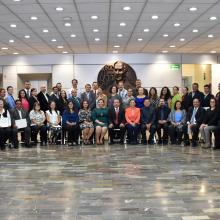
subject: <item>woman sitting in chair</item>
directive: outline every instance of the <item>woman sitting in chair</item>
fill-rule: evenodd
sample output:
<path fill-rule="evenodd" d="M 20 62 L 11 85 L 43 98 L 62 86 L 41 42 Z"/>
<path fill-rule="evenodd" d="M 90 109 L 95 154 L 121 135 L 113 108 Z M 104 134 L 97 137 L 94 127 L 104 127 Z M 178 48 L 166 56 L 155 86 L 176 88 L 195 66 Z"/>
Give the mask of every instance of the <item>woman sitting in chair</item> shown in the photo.
<path fill-rule="evenodd" d="M 61 135 L 61 128 L 60 124 L 61 120 L 60 113 L 57 109 L 56 111 L 56 103 L 53 101 L 51 101 L 49 105 L 49 110 L 47 111 L 46 112 L 47 126 L 48 124 L 49 130 L 51 131 L 50 140 L 50 141 L 53 145 L 54 143 L 58 144 L 57 138 Z"/>
<path fill-rule="evenodd" d="M 74 109 L 74 105 L 72 101 L 69 101 L 67 106 L 67 110 L 64 111 L 62 118 L 62 123 L 63 127 L 68 133 L 68 146 L 76 146 L 78 145 L 79 133 L 80 135 L 79 119 L 77 111 Z"/>
<path fill-rule="evenodd" d="M 85 145 L 90 144 L 91 144 L 90 140 L 94 132 L 94 127 L 92 119 L 92 114 L 89 108 L 89 104 L 86 100 L 82 102 L 82 107 L 79 112 L 79 117 L 80 127 L 83 133 L 83 142 Z"/>

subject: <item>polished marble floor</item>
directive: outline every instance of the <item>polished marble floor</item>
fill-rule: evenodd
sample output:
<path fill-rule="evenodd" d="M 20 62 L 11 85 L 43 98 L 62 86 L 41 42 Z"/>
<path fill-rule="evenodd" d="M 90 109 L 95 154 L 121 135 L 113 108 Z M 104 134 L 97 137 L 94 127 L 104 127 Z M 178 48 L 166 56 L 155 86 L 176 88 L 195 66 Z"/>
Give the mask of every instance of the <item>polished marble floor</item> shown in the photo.
<path fill-rule="evenodd" d="M 0 220 L 108 220 L 202 220 L 211 219 L 220 220 L 220 151 L 214 151 L 198 148 L 194 149 L 174 146 L 156 146 L 152 147 L 134 146 L 121 147 L 116 145 L 110 147 L 106 145 L 105 147 L 82 147 L 73 149 L 59 146 L 29 149 L 9 150 L 0 153 Z"/>

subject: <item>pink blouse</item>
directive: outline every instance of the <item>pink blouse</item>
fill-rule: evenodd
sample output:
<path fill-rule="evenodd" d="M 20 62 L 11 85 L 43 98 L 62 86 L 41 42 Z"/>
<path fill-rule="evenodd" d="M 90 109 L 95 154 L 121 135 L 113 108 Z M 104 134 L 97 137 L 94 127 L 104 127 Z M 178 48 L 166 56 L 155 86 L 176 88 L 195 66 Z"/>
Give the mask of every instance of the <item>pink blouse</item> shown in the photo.
<path fill-rule="evenodd" d="M 27 111 L 29 111 L 29 107 L 30 109 L 28 100 L 23 98 L 21 101 L 22 104 L 22 108 Z"/>

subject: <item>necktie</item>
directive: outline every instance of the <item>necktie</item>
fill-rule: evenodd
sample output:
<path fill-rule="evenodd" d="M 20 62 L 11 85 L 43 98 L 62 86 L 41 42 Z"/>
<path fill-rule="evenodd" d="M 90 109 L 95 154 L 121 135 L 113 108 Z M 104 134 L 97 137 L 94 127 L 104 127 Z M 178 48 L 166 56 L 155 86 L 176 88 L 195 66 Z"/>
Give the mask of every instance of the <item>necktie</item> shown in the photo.
<path fill-rule="evenodd" d="M 30 97 L 29 89 L 28 88 L 26 93 L 27 95 L 28 100 Z"/>
<path fill-rule="evenodd" d="M 119 111 L 117 107 L 115 110 L 116 116 L 115 123 L 117 126 L 118 122 Z"/>
<path fill-rule="evenodd" d="M 197 110 L 198 109 L 194 108 L 192 116 L 190 122 L 192 125 L 195 121 L 195 117 Z"/>

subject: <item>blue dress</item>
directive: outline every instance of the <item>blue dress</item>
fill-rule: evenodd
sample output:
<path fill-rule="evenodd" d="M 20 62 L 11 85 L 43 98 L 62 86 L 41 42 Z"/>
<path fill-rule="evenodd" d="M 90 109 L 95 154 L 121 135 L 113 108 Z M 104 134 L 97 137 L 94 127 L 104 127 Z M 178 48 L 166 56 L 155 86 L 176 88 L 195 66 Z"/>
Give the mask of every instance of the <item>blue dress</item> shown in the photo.
<path fill-rule="evenodd" d="M 140 98 L 136 97 L 135 99 L 136 107 L 139 108 L 143 108 L 144 106 L 144 101 L 147 97 L 146 95 L 144 98 Z"/>

